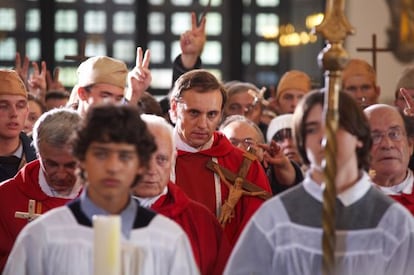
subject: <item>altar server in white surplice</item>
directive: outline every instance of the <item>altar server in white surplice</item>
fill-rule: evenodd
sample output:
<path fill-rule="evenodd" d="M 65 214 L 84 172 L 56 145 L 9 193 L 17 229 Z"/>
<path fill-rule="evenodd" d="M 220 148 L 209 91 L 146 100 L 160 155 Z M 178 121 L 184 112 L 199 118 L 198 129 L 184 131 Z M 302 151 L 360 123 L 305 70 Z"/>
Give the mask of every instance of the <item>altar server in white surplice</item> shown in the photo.
<path fill-rule="evenodd" d="M 414 275 L 414 221 L 410 213 L 398 203 L 388 197 L 375 187 L 367 172 L 369 165 L 369 156 L 372 140 L 369 124 L 360 107 L 350 95 L 342 92 L 339 95 L 339 118 L 338 129 L 334 136 L 338 145 L 335 156 L 337 169 L 334 181 L 336 189 L 335 217 L 336 245 L 334 249 L 335 265 L 333 274 L 338 275 Z M 325 124 L 323 117 L 324 92 L 314 91 L 304 96 L 296 108 L 293 119 L 294 135 L 298 149 L 304 162 L 309 168 L 302 183 L 287 190 L 267 201 L 253 216 L 242 233 L 230 257 L 224 273 L 229 275 L 246 274 L 259 274 L 310 275 L 322 273 L 322 202 L 325 178 L 323 173 Z"/>

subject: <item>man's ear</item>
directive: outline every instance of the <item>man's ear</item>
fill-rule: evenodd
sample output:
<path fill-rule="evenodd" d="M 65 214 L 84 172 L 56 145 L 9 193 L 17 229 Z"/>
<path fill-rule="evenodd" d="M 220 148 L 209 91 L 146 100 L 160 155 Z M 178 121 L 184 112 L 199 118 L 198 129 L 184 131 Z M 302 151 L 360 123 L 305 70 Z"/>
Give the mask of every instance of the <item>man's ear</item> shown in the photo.
<path fill-rule="evenodd" d="M 83 87 L 78 87 L 78 92 L 77 90 L 78 96 L 79 98 L 84 101 L 87 100 L 88 96 L 88 91 L 85 91 L 87 90 Z"/>
<path fill-rule="evenodd" d="M 173 124 L 176 124 L 177 118 L 177 101 L 175 99 L 171 99 L 170 104 L 170 108 L 168 112 L 169 112 L 170 119 Z"/>

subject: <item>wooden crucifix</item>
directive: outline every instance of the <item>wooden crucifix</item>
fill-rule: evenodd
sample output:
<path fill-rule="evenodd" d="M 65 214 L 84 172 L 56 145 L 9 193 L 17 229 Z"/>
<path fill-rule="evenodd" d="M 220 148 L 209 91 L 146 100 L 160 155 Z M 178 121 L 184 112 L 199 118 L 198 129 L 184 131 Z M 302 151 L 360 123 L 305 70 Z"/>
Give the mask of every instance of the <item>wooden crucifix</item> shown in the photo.
<path fill-rule="evenodd" d="M 66 60 L 78 61 L 80 63 L 84 61 L 90 57 L 86 56 L 85 57 L 86 41 L 82 41 L 80 45 L 80 49 L 79 55 L 65 55 L 64 58 Z"/>
<path fill-rule="evenodd" d="M 223 183 L 226 184 L 229 189 L 229 194 L 227 199 L 221 207 L 220 215 L 218 219 L 220 224 L 224 227 L 234 216 L 234 208 L 240 199 L 243 195 L 250 196 L 256 196 L 266 200 L 272 197 L 272 194 L 268 192 L 260 187 L 247 180 L 246 176 L 249 170 L 251 163 L 257 158 L 251 153 L 247 151 L 244 155 L 243 161 L 241 165 L 237 174 L 235 174 L 229 170 L 221 166 L 217 163 L 211 160 L 207 164 L 207 168 L 211 170 L 219 175 Z"/>
<path fill-rule="evenodd" d="M 35 204 L 36 204 L 35 200 L 29 200 L 28 208 L 28 212 L 22 212 L 16 211 L 15 214 L 15 218 L 27 219 L 29 223 L 35 219 L 41 215 L 42 214 L 35 213 Z"/>
<path fill-rule="evenodd" d="M 372 37 L 372 45 L 371 47 L 363 48 L 357 48 L 357 51 L 364 52 L 371 52 L 372 54 L 372 65 L 375 71 L 376 73 L 377 71 L 377 53 L 380 52 L 389 52 L 393 50 L 389 48 L 378 48 L 377 45 L 377 39 L 376 34 L 373 34 Z"/>

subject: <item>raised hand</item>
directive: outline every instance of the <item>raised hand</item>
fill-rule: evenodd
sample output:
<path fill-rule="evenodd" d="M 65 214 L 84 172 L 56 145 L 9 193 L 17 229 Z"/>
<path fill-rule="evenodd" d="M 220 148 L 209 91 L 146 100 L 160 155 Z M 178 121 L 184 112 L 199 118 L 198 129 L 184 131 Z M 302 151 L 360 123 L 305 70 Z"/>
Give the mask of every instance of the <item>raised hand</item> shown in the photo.
<path fill-rule="evenodd" d="M 66 91 L 65 87 L 63 85 L 59 80 L 59 76 L 60 70 L 57 66 L 54 70 L 53 74 L 53 76 L 49 70 L 46 71 L 46 75 L 47 91 L 53 90 L 56 91 Z"/>
<path fill-rule="evenodd" d="M 46 72 L 47 70 L 45 61 L 41 61 L 41 70 L 39 70 L 39 66 L 36 62 L 32 62 L 33 72 L 30 76 L 28 82 L 28 84 L 29 92 L 39 99 L 43 102 L 44 102 L 44 100 L 47 88 L 46 77 Z"/>
<path fill-rule="evenodd" d="M 202 18 L 199 25 L 197 25 L 197 20 L 196 15 L 193 11 L 191 14 L 192 26 L 191 30 L 189 30 L 183 33 L 180 38 L 181 55 L 181 59 L 184 67 L 189 68 L 193 67 L 197 60 L 197 59 L 201 54 L 203 50 L 206 40 L 205 28 L 206 22 L 206 18 L 204 15 Z"/>
<path fill-rule="evenodd" d="M 278 167 L 281 167 L 291 162 L 289 160 L 282 152 L 281 148 L 276 142 L 272 140 L 270 144 L 259 144 L 258 146 L 264 150 L 263 157 L 263 159 L 265 167 L 267 167 L 270 165 L 274 165 Z"/>
<path fill-rule="evenodd" d="M 293 165 L 287 156 L 285 156 L 280 146 L 273 140 L 269 144 L 259 144 L 258 146 L 264 150 L 263 162 L 266 169 L 270 165 L 272 165 L 274 169 L 273 170 L 273 174 L 280 184 L 288 186 L 294 184 L 295 178 L 295 169 Z"/>
<path fill-rule="evenodd" d="M 23 62 L 22 64 L 21 57 L 21 56 L 19 52 L 16 52 L 15 61 L 15 70 L 18 74 L 26 86 L 27 88 L 28 84 L 28 79 L 29 63 L 29 59 L 26 55 L 24 58 Z"/>
<path fill-rule="evenodd" d="M 147 90 L 151 83 L 152 79 L 151 71 L 149 70 L 150 56 L 150 51 L 146 50 L 143 56 L 143 51 L 141 47 L 138 47 L 137 50 L 136 61 L 136 65 L 133 70 L 128 73 L 128 87 L 126 97 L 132 105 L 137 105 L 139 100 L 144 92 Z"/>

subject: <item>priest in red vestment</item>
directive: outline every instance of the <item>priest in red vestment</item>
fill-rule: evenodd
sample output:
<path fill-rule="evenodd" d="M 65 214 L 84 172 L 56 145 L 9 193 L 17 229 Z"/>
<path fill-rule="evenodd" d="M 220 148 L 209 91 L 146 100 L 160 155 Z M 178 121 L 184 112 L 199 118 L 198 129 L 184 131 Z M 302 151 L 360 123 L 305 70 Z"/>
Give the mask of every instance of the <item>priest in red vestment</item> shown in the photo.
<path fill-rule="evenodd" d="M 370 124 L 373 143 L 371 150 L 371 175 L 375 184 L 384 192 L 403 205 L 414 215 L 414 193 L 413 186 L 414 178 L 412 170 L 409 167 L 410 158 L 413 152 L 413 146 L 412 133 L 408 132 L 407 122 L 397 108 L 386 104 L 377 104 L 367 107 L 364 111 L 368 118 Z"/>
<path fill-rule="evenodd" d="M 226 97 L 226 91 L 215 76 L 205 70 L 200 69 L 187 72 L 177 79 L 171 93 L 170 102 L 170 116 L 173 123 L 175 123 L 174 138 L 177 150 L 175 173 L 172 178 L 175 183 L 183 189 L 189 197 L 203 204 L 214 214 L 219 217 L 222 206 L 228 198 L 229 190 L 226 184 L 220 180 L 220 176 L 205 167 L 210 160 L 229 170 L 234 174 L 238 174 L 244 157 L 242 151 L 234 147 L 225 136 L 216 131 L 217 127 L 221 120 Z M 230 220 L 224 226 L 224 232 L 233 246 L 243 228 L 256 210 L 260 207 L 264 200 L 255 196 L 243 195 L 235 206 Z M 263 169 L 258 161 L 254 160 L 251 164 L 246 176 L 248 180 L 265 191 L 271 193 L 270 185 Z"/>
<path fill-rule="evenodd" d="M 79 123 L 80 118 L 76 111 L 65 109 L 55 109 L 43 114 L 35 124 L 33 132 L 33 142 L 38 155 L 38 159 L 26 164 L 18 173 L 15 177 L 1 183 L 0 190 L 0 274 L 3 269 L 16 238 L 19 233 L 22 229 L 31 219 L 20 218 L 15 216 L 16 212 L 28 212 L 29 200 L 34 200 L 34 214 L 42 214 L 51 209 L 65 204 L 79 195 L 82 188 L 81 184 L 77 182 L 75 174 L 76 162 L 71 153 L 70 137 Z"/>
<path fill-rule="evenodd" d="M 201 274 L 222 274 L 227 260 L 230 253 L 230 245 L 222 229 L 214 215 L 203 205 L 192 200 L 177 186 L 169 180 L 175 154 L 173 138 L 173 129 L 164 118 L 153 115 L 141 115 L 142 119 L 146 122 L 150 132 L 153 134 L 157 145 L 157 150 L 152 157 L 147 171 L 134 189 L 134 193 L 142 205 L 168 217 L 178 223 L 186 233 L 190 241 L 196 261 L 200 269 Z"/>

